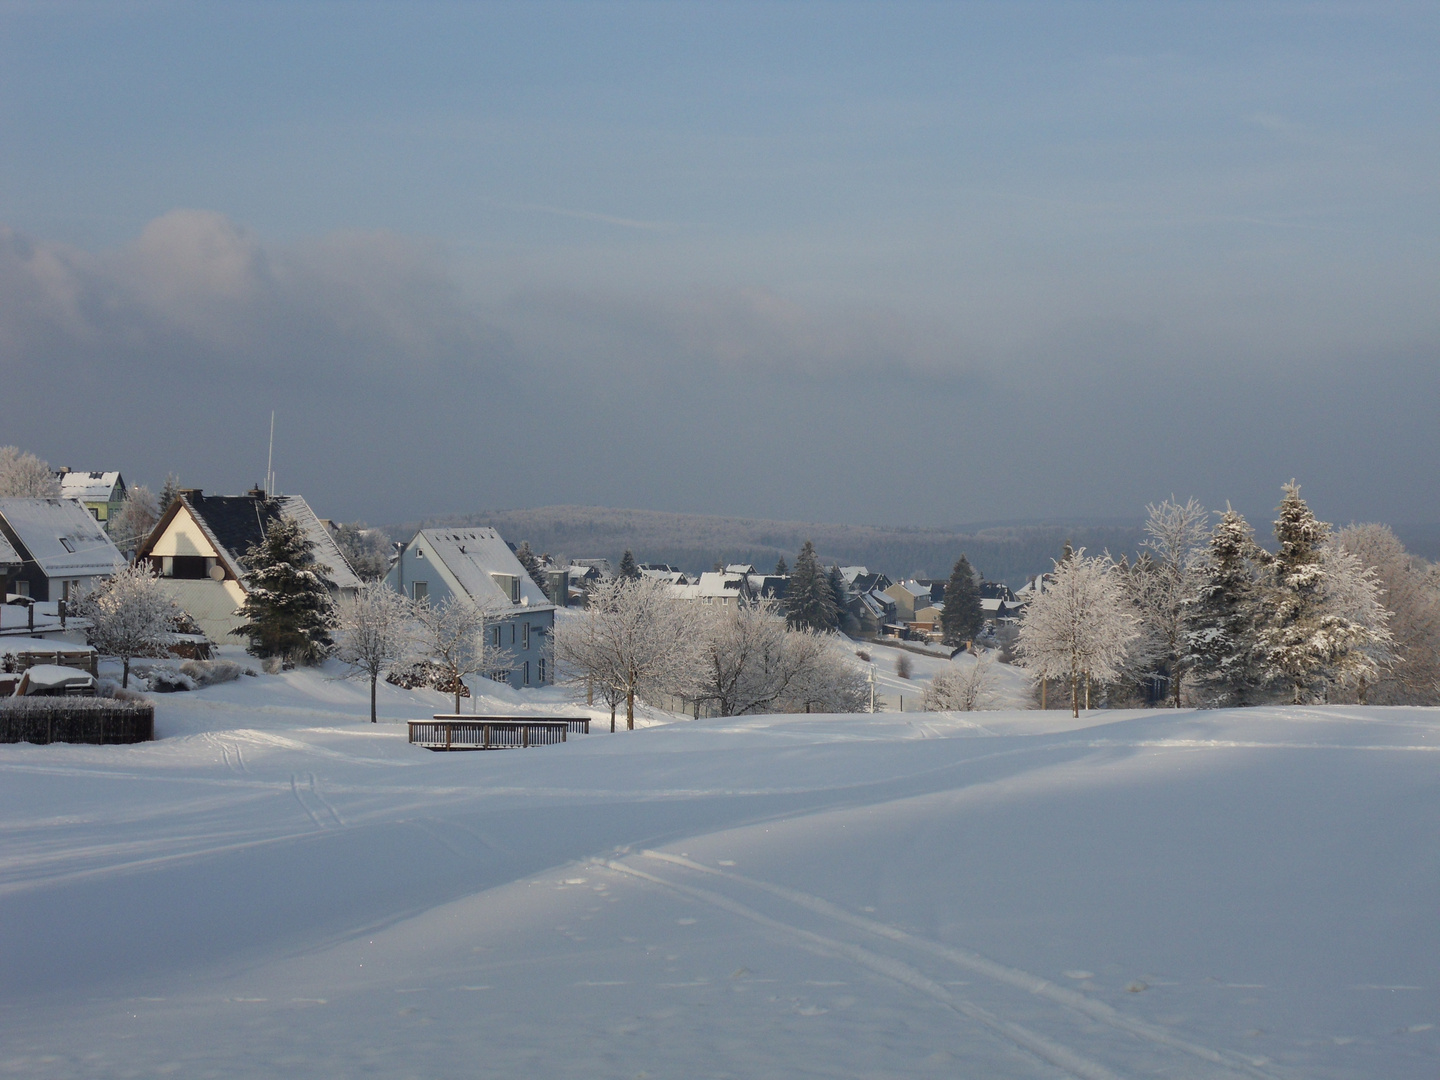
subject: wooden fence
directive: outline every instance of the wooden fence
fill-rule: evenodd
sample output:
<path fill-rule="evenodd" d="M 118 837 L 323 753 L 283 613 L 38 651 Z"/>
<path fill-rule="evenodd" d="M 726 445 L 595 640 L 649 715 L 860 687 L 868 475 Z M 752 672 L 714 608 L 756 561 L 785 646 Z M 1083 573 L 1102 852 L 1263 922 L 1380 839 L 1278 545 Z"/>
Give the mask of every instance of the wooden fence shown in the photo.
<path fill-rule="evenodd" d="M 489 716 L 470 714 L 438 714 L 428 721 L 409 721 L 409 743 L 435 750 L 480 750 L 533 747 L 567 742 L 568 733 L 589 734 L 589 718 L 542 718 Z"/>
<path fill-rule="evenodd" d="M 49 743 L 124 744 L 151 741 L 154 737 L 154 705 L 149 703 L 73 697 L 28 697 L 0 701 L 0 743 Z"/>

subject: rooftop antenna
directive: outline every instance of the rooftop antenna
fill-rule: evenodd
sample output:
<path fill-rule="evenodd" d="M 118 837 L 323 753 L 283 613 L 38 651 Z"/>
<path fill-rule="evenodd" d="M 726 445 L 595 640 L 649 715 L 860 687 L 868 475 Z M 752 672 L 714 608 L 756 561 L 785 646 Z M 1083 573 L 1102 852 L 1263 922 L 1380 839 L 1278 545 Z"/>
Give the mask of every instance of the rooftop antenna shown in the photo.
<path fill-rule="evenodd" d="M 267 457 L 266 484 L 266 497 L 274 497 L 273 446 L 275 413 L 272 409 L 270 426 L 269 451 Z"/>

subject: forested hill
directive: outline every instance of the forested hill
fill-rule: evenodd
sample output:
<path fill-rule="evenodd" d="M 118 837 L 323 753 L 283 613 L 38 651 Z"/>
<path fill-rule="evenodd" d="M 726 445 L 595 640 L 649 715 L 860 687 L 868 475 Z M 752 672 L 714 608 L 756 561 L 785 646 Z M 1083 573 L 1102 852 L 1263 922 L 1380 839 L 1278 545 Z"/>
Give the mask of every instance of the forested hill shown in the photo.
<path fill-rule="evenodd" d="M 1049 569 L 1067 540 L 1096 554 L 1108 549 L 1113 555 L 1134 554 L 1142 535 L 1139 526 L 1038 524 L 987 527 L 968 530 L 772 521 L 693 514 L 571 506 L 556 506 L 531 509 L 482 512 L 431 519 L 387 527 L 394 538 L 409 538 L 418 527 L 494 526 L 512 544 L 528 540 L 534 550 L 568 558 L 604 557 L 616 564 L 626 548 L 641 562 L 669 563 L 688 571 L 710 570 L 716 562 L 750 563 L 767 572 L 782 554 L 790 564 L 805 540 L 812 540 L 824 564 L 861 564 L 897 579 L 913 576 L 945 577 L 962 551 L 985 578 L 1019 586 L 1036 573 Z"/>

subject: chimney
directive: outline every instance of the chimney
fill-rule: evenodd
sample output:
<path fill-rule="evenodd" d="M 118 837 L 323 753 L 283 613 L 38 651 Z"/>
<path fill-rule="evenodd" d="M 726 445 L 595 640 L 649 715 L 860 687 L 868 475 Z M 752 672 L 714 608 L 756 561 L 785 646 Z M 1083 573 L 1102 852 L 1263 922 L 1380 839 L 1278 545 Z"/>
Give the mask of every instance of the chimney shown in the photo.
<path fill-rule="evenodd" d="M 265 489 L 259 485 L 255 485 L 245 493 L 248 497 L 262 501 L 266 499 L 267 494 Z"/>
<path fill-rule="evenodd" d="M 198 488 L 182 488 L 178 490 L 180 495 L 190 501 L 202 499 L 203 497 L 202 489 Z"/>

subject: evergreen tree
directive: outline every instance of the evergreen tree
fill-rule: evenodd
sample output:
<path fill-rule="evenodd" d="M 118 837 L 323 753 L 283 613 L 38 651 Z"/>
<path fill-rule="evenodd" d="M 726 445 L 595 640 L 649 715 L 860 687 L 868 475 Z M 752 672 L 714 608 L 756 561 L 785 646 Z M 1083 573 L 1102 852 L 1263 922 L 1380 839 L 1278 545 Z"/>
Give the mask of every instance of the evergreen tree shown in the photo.
<path fill-rule="evenodd" d="M 1197 590 L 1187 605 L 1184 632 L 1185 666 L 1193 675 L 1204 703 L 1215 706 L 1246 706 L 1260 703 L 1264 680 L 1258 634 L 1263 609 L 1261 605 L 1261 572 L 1268 555 L 1254 542 L 1252 531 L 1241 514 L 1228 508 L 1211 535 L 1206 555 L 1197 569 Z"/>
<path fill-rule="evenodd" d="M 516 550 L 516 557 L 529 576 L 540 589 L 548 594 L 548 589 L 540 559 L 534 553 L 528 541 L 523 541 Z"/>
<path fill-rule="evenodd" d="M 631 550 L 625 549 L 620 564 L 618 574 L 619 578 L 624 581 L 637 581 L 642 577 Z"/>
<path fill-rule="evenodd" d="M 814 551 L 813 543 L 807 540 L 798 556 L 791 575 L 786 597 L 787 621 L 792 628 L 829 631 L 838 625 L 838 609 L 829 579 Z"/>
<path fill-rule="evenodd" d="M 159 512 L 162 516 L 179 495 L 180 491 L 180 478 L 176 473 L 171 472 L 166 475 L 159 498 Z"/>
<path fill-rule="evenodd" d="M 258 657 L 283 657 L 298 663 L 314 663 L 324 658 L 332 646 L 330 630 L 334 623 L 334 608 L 327 584 L 317 572 L 312 543 L 296 520 L 289 517 L 273 518 L 262 540 L 250 548 L 243 560 L 249 572 L 247 597 L 240 610 L 246 621 L 231 633 L 249 639 L 248 652 Z"/>
<path fill-rule="evenodd" d="M 955 564 L 945 587 L 944 606 L 941 616 L 941 622 L 944 644 L 953 648 L 959 647 L 974 639 L 979 633 L 983 625 L 983 614 L 976 575 L 963 552 Z"/>
<path fill-rule="evenodd" d="M 773 574 L 776 576 L 787 576 L 789 573 L 789 567 L 783 555 L 778 558 Z"/>
<path fill-rule="evenodd" d="M 849 595 L 847 585 L 838 564 L 834 564 L 830 569 L 828 577 L 830 587 L 835 601 L 837 613 L 837 625 L 842 624 L 847 611 Z"/>
<path fill-rule="evenodd" d="M 1298 484 L 1286 484 L 1275 527 L 1279 549 L 1274 559 L 1267 599 L 1268 623 L 1259 635 L 1270 674 L 1290 687 L 1293 703 L 1303 703 L 1309 696 L 1325 701 L 1332 685 L 1373 674 L 1377 658 L 1386 651 L 1392 638 L 1385 624 L 1390 614 L 1379 601 L 1373 572 L 1352 558 L 1340 559 L 1344 549 L 1326 549 L 1330 526 L 1316 519 L 1300 496 Z"/>

